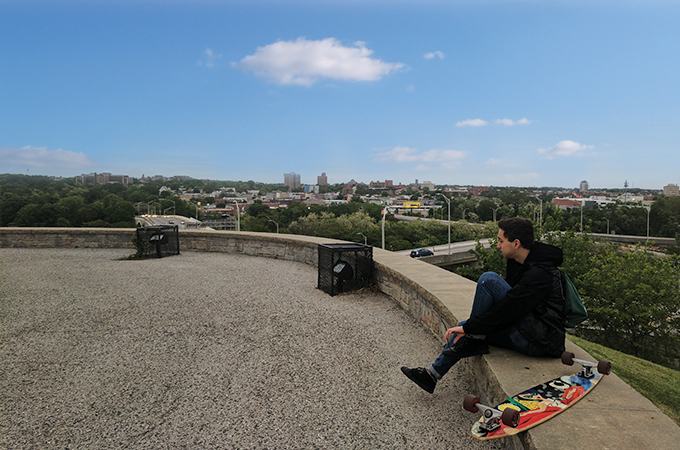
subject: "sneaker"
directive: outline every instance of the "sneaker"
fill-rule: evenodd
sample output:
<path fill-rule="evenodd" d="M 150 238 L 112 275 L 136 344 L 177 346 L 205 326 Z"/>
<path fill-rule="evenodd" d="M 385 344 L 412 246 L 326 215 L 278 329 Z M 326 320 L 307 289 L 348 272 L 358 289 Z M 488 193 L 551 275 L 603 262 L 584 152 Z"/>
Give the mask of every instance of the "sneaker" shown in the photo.
<path fill-rule="evenodd" d="M 427 369 L 423 368 L 415 368 L 401 367 L 401 370 L 406 376 L 420 387 L 429 393 L 433 393 L 437 383 L 437 380 L 431 375 Z"/>
<path fill-rule="evenodd" d="M 488 354 L 489 352 L 489 347 L 485 339 L 475 339 L 465 336 L 457 341 L 452 347 L 444 349 L 442 353 L 448 357 L 463 358 L 477 355 Z"/>

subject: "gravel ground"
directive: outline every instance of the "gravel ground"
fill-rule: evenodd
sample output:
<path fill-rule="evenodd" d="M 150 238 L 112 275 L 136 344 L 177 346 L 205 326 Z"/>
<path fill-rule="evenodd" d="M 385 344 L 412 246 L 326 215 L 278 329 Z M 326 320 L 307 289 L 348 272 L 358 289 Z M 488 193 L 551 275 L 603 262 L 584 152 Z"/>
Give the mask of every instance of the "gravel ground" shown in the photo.
<path fill-rule="evenodd" d="M 454 369 L 430 396 L 401 375 L 400 365 L 427 365 L 441 350 L 437 340 L 381 293 L 366 291 L 331 297 L 316 288 L 316 268 L 298 263 L 246 256 L 189 252 L 158 260 L 131 261 L 119 259 L 132 253 L 128 250 L 0 249 L 0 447 L 8 449 L 47 448 L 214 448 L 256 449 L 499 448 L 501 443 L 475 441 L 468 432 L 476 416 L 462 411 L 462 399 L 470 389 Z"/>

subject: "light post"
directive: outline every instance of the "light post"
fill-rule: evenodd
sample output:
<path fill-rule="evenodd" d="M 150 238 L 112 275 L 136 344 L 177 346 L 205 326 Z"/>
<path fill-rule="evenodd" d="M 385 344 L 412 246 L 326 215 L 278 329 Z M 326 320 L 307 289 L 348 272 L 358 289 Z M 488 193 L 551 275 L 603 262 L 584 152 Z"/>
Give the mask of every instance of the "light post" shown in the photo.
<path fill-rule="evenodd" d="M 493 214 L 493 221 L 495 224 L 496 220 L 496 213 L 499 208 L 500 210 L 500 207 L 496 207 L 498 208 L 492 208 Z"/>
<path fill-rule="evenodd" d="M 366 247 L 367 243 L 367 238 L 363 233 L 359 232 L 356 234 L 363 236 L 364 240 L 364 244 Z"/>
<path fill-rule="evenodd" d="M 384 251 L 385 247 L 385 219 L 387 211 L 387 210 L 385 207 L 382 212 L 382 248 Z"/>
<path fill-rule="evenodd" d="M 175 201 L 168 199 L 167 200 L 172 202 L 173 204 L 173 208 L 172 206 L 173 211 L 173 215 L 176 215 L 176 206 Z M 164 211 L 166 211 L 171 208 L 168 208 Z M 164 213 L 165 215 L 165 212 Z"/>
<path fill-rule="evenodd" d="M 237 224 L 236 222 L 237 229 L 238 230 L 235 230 L 240 232 L 240 212 L 237 199 L 233 201 L 235 201 L 237 216 Z"/>
<path fill-rule="evenodd" d="M 581 200 L 580 215 L 580 231 L 583 232 L 583 200 Z"/>
<path fill-rule="evenodd" d="M 645 207 L 647 210 L 647 242 L 649 239 L 650 219 L 650 214 L 651 208 L 650 206 L 645 206 Z"/>
<path fill-rule="evenodd" d="M 450 256 L 451 252 L 451 223 L 450 210 L 451 212 L 450 203 L 450 199 L 446 196 L 442 194 L 441 195 L 445 200 L 447 202 L 448 210 L 448 253 Z"/>
<path fill-rule="evenodd" d="M 278 235 L 279 232 L 279 224 L 273 220 L 269 219 L 268 218 L 268 222 L 271 222 L 275 224 L 276 226 L 276 231 Z"/>
<path fill-rule="evenodd" d="M 607 222 L 607 235 L 611 234 L 610 233 L 610 223 L 609 219 L 605 218 L 604 218 Z"/>
<path fill-rule="evenodd" d="M 465 212 L 469 210 L 467 208 L 463 210 L 462 216 L 462 220 L 465 220 Z"/>

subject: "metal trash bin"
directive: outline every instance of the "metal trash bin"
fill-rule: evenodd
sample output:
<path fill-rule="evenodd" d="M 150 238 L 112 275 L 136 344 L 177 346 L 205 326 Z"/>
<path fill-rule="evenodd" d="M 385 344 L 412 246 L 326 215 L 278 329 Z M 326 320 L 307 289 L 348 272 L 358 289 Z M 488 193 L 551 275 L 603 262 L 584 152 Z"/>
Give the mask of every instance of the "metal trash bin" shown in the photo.
<path fill-rule="evenodd" d="M 136 245 L 141 256 L 145 258 L 154 257 L 160 258 L 165 256 L 180 255 L 179 244 L 179 239 L 178 226 L 164 225 L 152 226 L 137 228 L 136 233 Z"/>
<path fill-rule="evenodd" d="M 360 289 L 372 285 L 373 281 L 373 247 L 368 245 L 343 243 L 344 244 L 318 244 L 318 289 L 323 291 L 333 296 L 339 293 Z"/>

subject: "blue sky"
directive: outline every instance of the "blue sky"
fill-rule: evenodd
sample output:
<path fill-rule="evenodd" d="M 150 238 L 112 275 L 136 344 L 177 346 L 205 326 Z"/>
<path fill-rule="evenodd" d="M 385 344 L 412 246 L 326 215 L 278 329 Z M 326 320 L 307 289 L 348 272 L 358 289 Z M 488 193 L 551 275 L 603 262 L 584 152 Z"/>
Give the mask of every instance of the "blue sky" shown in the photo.
<path fill-rule="evenodd" d="M 640 1 L 386 0 L 248 1 L 0 0 L 0 172 L 70 176 L 99 171 L 131 175 L 187 175 L 197 178 L 281 183 L 285 172 L 300 173 L 302 182 L 312 184 L 323 171 L 330 182 L 391 180 L 395 182 L 431 181 L 437 184 L 576 187 L 585 178 L 591 187 L 620 188 L 626 179 L 634 187 L 659 189 L 670 182 L 680 185 L 680 2 L 653 0 Z"/>

